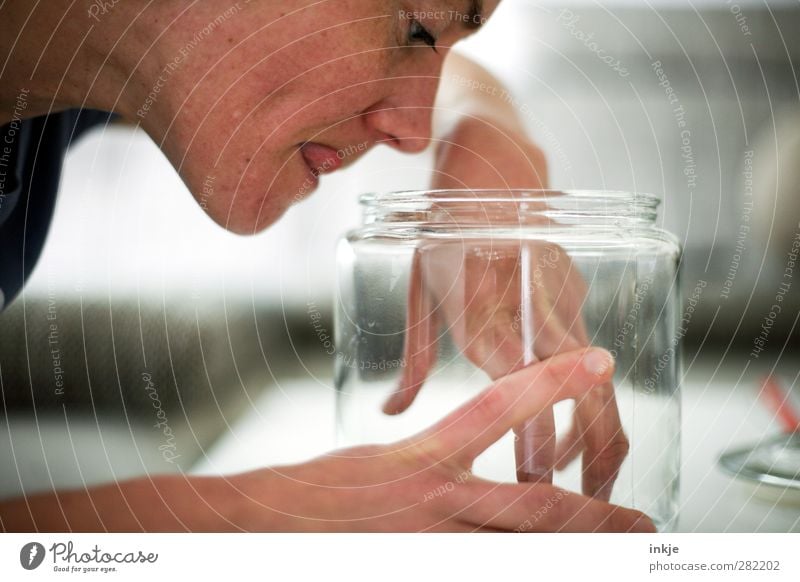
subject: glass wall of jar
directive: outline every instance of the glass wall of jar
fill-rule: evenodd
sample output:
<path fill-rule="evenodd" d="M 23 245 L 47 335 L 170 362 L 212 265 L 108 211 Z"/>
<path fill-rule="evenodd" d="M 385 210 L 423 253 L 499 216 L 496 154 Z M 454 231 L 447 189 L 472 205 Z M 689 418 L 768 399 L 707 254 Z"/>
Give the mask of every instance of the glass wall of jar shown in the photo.
<path fill-rule="evenodd" d="M 592 399 L 559 403 L 506 436 L 475 461 L 474 474 L 503 481 L 551 480 L 556 485 L 646 512 L 663 532 L 674 528 L 677 518 L 680 453 L 680 347 L 678 277 L 681 250 L 673 236 L 656 227 L 658 200 L 653 196 L 618 192 L 500 191 L 403 192 L 363 196 L 364 224 L 346 235 L 339 245 L 335 334 L 338 437 L 342 446 L 395 441 L 427 428 L 501 376 L 554 354 L 590 345 L 606 348 L 617 358 L 613 385 L 600 388 Z M 601 451 L 592 460 L 587 451 Z"/>

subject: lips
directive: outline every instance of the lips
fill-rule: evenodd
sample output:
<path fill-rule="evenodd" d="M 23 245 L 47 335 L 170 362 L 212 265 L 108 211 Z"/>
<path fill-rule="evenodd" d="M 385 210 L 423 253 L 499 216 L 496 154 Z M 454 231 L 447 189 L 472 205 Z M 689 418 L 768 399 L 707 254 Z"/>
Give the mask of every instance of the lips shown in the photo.
<path fill-rule="evenodd" d="M 301 146 L 300 151 L 303 158 L 310 170 L 315 176 L 326 173 L 332 172 L 341 167 L 343 161 L 339 156 L 337 151 L 329 147 L 313 142 L 307 142 Z"/>

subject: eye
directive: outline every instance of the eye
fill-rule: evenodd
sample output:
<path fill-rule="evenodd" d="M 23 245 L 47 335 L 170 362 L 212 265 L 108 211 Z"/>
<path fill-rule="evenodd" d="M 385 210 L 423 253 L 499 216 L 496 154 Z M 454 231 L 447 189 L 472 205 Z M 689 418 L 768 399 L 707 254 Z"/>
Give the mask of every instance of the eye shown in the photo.
<path fill-rule="evenodd" d="M 438 52 L 436 49 L 436 39 L 418 20 L 412 20 L 409 27 L 408 38 L 411 43 L 416 43 L 421 42 L 432 48 L 434 52 Z"/>

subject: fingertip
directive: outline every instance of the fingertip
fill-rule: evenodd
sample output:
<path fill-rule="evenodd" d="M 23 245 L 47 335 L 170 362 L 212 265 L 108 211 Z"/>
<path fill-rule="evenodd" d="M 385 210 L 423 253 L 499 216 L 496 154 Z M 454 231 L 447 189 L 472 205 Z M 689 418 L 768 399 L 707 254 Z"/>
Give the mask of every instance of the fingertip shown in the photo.
<path fill-rule="evenodd" d="M 412 405 L 415 400 L 417 395 L 422 387 L 422 382 L 409 382 L 404 379 L 395 391 L 384 404 L 383 409 L 384 414 L 391 415 L 398 415 L 406 411 Z"/>
<path fill-rule="evenodd" d="M 604 381 L 610 378 L 613 374 L 615 363 L 613 355 L 605 349 L 599 348 L 590 348 L 584 355 L 582 359 L 582 364 L 585 370 L 599 381 Z"/>
<path fill-rule="evenodd" d="M 562 455 L 557 455 L 557 459 L 554 466 L 555 470 L 560 471 L 564 470 L 568 464 L 565 460 L 562 453 Z"/>
<path fill-rule="evenodd" d="M 395 392 L 384 405 L 382 409 L 383 413 L 387 415 L 397 415 L 403 412 L 407 407 L 406 407 L 401 394 Z"/>

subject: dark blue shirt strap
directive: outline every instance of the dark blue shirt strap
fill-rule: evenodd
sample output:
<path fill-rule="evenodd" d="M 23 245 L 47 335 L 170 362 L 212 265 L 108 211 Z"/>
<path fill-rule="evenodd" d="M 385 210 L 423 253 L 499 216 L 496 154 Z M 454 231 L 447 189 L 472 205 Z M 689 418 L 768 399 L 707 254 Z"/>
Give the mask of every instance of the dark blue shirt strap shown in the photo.
<path fill-rule="evenodd" d="M 0 311 L 17 297 L 34 268 L 43 249 L 55 206 L 65 151 L 70 144 L 91 127 L 108 122 L 113 117 L 109 113 L 91 110 L 72 110 L 64 112 L 25 120 L 16 119 L 0 128 Z"/>

